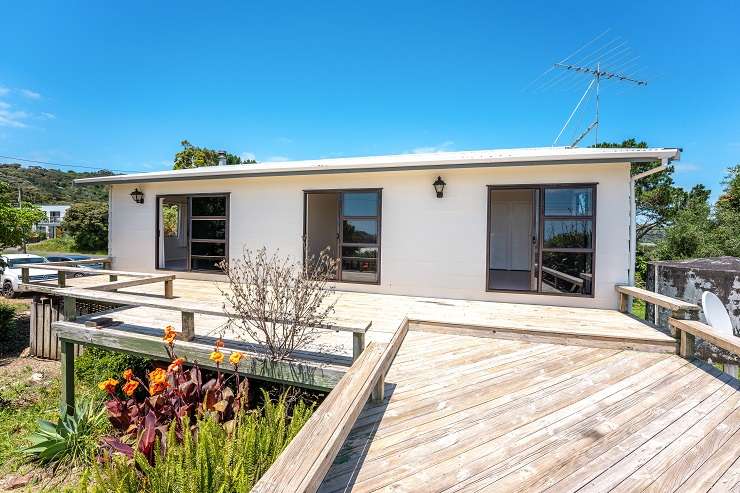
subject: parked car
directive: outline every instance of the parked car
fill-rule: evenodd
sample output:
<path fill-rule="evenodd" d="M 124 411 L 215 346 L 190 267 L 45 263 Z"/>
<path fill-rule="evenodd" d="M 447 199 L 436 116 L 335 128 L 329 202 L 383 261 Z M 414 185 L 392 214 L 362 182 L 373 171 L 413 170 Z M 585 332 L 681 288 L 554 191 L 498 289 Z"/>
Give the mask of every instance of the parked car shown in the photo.
<path fill-rule="evenodd" d="M 19 286 L 21 282 L 22 272 L 19 266 L 23 264 L 38 264 L 47 263 L 47 259 L 38 255 L 28 254 L 5 254 L 0 256 L 0 284 L 3 296 L 7 298 L 14 298 L 19 292 Z M 57 280 L 57 272 L 41 269 L 35 269 L 31 268 L 29 271 L 29 281 Z"/>
<path fill-rule="evenodd" d="M 46 257 L 49 262 L 64 262 L 75 261 L 88 260 L 92 258 L 92 257 L 86 255 L 72 254 L 68 254 L 66 255 L 52 255 Z M 102 263 L 85 264 L 79 267 L 85 268 L 94 269 L 103 269 L 103 264 Z M 81 277 L 87 275 L 83 273 L 78 272 L 73 274 L 73 277 Z"/>

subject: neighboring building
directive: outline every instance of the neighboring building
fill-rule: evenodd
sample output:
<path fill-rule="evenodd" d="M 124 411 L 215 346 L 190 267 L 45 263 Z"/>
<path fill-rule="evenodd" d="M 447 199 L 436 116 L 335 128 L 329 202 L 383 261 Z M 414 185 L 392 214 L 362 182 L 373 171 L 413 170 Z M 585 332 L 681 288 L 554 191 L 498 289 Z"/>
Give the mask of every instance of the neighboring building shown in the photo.
<path fill-rule="evenodd" d="M 605 149 L 552 147 L 401 155 L 225 166 L 80 179 L 76 182 L 110 184 L 110 218 L 109 249 L 116 269 L 177 272 L 179 277 L 209 279 L 219 272 L 215 264 L 224 258 L 240 255 L 244 247 L 255 249 L 263 246 L 298 257 L 328 248 L 339 261 L 337 289 L 435 297 L 588 307 L 614 308 L 618 304 L 614 285 L 631 281 L 634 210 L 631 206 L 631 163 L 678 160 L 679 149 Z M 143 192 L 143 199 L 133 201 L 135 191 Z M 441 198 L 435 189 L 445 183 Z"/>
<path fill-rule="evenodd" d="M 43 210 L 46 216 L 45 220 L 38 223 L 33 227 L 34 231 L 45 231 L 47 238 L 54 238 L 61 233 L 61 223 L 70 205 L 40 205 L 39 207 Z"/>

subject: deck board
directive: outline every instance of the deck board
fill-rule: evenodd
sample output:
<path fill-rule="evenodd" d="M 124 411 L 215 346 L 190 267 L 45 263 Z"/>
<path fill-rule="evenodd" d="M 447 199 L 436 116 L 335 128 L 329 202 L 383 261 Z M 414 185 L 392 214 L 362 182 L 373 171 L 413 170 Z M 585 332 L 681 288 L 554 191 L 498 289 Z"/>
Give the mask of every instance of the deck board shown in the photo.
<path fill-rule="evenodd" d="M 738 381 L 706 364 L 691 362 L 670 354 L 514 341 L 411 330 L 386 378 L 387 397 L 381 404 L 366 404 L 318 491 L 564 491 L 675 491 L 727 491 L 737 487 L 740 476 L 735 470 L 740 452 L 740 395 Z"/>

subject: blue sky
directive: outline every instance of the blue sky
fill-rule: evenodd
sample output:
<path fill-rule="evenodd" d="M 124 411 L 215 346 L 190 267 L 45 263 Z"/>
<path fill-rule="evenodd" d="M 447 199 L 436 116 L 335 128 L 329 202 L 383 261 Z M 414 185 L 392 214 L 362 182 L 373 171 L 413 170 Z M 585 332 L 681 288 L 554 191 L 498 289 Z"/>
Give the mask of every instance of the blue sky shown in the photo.
<path fill-rule="evenodd" d="M 585 76 L 540 75 L 552 65 L 597 38 L 569 61 L 589 61 L 589 54 L 609 62 L 609 48 L 618 47 L 606 68 L 623 70 L 650 81 L 646 88 L 608 82 L 602 84 L 600 140 L 643 139 L 653 146 L 680 146 L 685 151 L 674 178 L 684 187 L 703 182 L 717 192 L 725 167 L 740 163 L 740 2 L 620 2 L 617 8 L 602 2 L 431 2 L 427 1 L 319 2 L 14 2 L 2 0 L 3 34 L 0 49 L 0 155 L 134 171 L 168 169 L 182 139 L 265 161 L 441 150 L 550 146 L 589 81 Z M 592 98 L 564 134 L 566 144 L 585 127 L 594 114 Z M 594 142 L 591 135 L 581 145 Z"/>

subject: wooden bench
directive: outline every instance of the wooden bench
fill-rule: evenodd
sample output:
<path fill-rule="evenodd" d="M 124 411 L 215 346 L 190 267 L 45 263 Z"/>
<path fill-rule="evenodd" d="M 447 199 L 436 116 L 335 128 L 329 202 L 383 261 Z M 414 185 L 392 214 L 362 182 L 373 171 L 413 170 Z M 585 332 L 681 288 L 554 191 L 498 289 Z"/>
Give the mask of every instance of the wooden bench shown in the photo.
<path fill-rule="evenodd" d="M 667 309 L 671 311 L 671 317 L 679 319 L 690 318 L 696 318 L 700 309 L 698 305 L 657 293 L 644 289 L 632 286 L 621 285 L 617 285 L 616 289 L 620 296 L 619 310 L 624 313 L 628 312 L 630 298 L 636 298 L 641 299 L 647 302 Z"/>
<path fill-rule="evenodd" d="M 740 337 L 730 336 L 721 333 L 709 325 L 695 320 L 689 320 L 669 318 L 669 325 L 674 329 L 679 340 L 679 353 L 682 357 L 689 358 L 693 357 L 695 348 L 695 338 L 698 337 L 719 347 L 735 354 L 740 355 Z"/>
<path fill-rule="evenodd" d="M 257 493 L 281 491 L 290 492 L 316 492 L 338 453 L 369 397 L 376 401 L 384 400 L 383 390 L 384 378 L 407 333 L 409 324 L 405 318 L 387 345 L 374 341 L 369 344 L 365 352 L 355 362 L 273 464 L 251 491 Z"/>
<path fill-rule="evenodd" d="M 64 312 L 66 320 L 73 320 L 76 315 L 76 299 L 82 299 L 104 303 L 111 303 L 119 305 L 160 309 L 181 312 L 181 321 L 182 339 L 188 341 L 193 339 L 195 335 L 195 314 L 222 317 L 226 317 L 223 307 L 217 304 L 201 303 L 190 300 L 170 299 L 165 299 L 149 296 L 126 293 L 116 293 L 80 288 L 63 288 L 54 290 L 54 294 L 64 297 Z M 335 318 L 324 324 L 316 327 L 317 328 L 339 332 L 351 332 L 353 336 L 353 358 L 356 359 L 365 350 L 365 335 L 372 325 L 372 321 L 362 322 Z"/>

